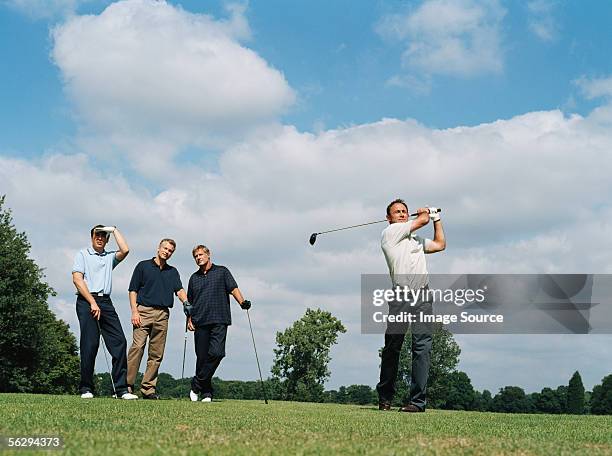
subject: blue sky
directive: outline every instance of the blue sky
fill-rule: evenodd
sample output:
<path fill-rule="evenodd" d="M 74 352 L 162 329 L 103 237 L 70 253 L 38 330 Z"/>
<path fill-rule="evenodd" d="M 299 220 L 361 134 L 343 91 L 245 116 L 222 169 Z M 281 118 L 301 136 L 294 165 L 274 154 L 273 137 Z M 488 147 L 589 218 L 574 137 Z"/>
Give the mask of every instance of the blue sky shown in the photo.
<path fill-rule="evenodd" d="M 117 306 L 126 323 L 130 319 L 124 290 L 135 262 L 153 253 L 158 238 L 172 236 L 180 243 L 174 258 L 185 284 L 193 268 L 189 246 L 203 242 L 211 245 L 214 260 L 232 267 L 244 292 L 261 310 L 254 315 L 265 364 L 270 365 L 275 332 L 285 328 L 309 307 L 320 306 L 340 316 L 350 329 L 335 348 L 330 387 L 353 383 L 376 384 L 379 338 L 359 335 L 359 278 L 361 273 L 386 273 L 379 245 L 379 227 L 370 227 L 309 247 L 305 241 L 312 231 L 378 219 L 388 201 L 402 195 L 412 207 L 427 204 L 443 206 L 449 250 L 430 259 L 431 272 L 569 272 L 612 273 L 612 242 L 599 237 L 612 225 L 610 201 L 612 65 L 610 56 L 612 5 L 608 2 L 461 0 L 322 2 L 253 1 L 246 3 L 188 1 L 0 0 L 0 187 L 19 227 L 29 232 L 34 254 L 59 294 L 50 304 L 57 313 L 77 329 L 69 272 L 74 252 L 86 244 L 89 227 L 98 222 L 120 226 L 134 252 L 115 274 Z M 609 372 L 608 336 L 461 336 L 463 368 L 479 389 L 515 384 L 531 391 L 564 383 L 579 368 L 589 388 Z M 243 366 L 251 361 L 247 328 L 236 323 L 220 376 L 227 378 L 254 378 Z M 164 369 L 176 375 L 182 348 L 180 314 L 176 311 Z M 584 239 L 597 239 L 597 245 L 585 249 Z M 540 373 L 542 362 L 553 367 Z"/>
<path fill-rule="evenodd" d="M 290 84 L 299 91 L 299 101 L 281 119 L 305 131 L 371 122 L 387 117 L 402 119 L 413 118 L 429 126 L 443 128 L 461 125 L 474 125 L 531 111 L 556 109 L 584 114 L 593 108 L 593 102 L 583 98 L 573 81 L 581 77 L 600 77 L 612 73 L 612 64 L 606 44 L 612 42 L 612 29 L 608 27 L 612 12 L 612 5 L 607 2 L 590 2 L 591 8 L 580 2 L 542 2 L 551 6 L 544 16 L 550 19 L 553 36 L 547 41 L 530 30 L 530 12 L 525 2 L 504 3 L 505 15 L 499 30 L 503 42 L 499 48 L 505 69 L 498 74 L 486 74 L 464 77 L 441 75 L 433 77 L 431 90 L 425 94 L 403 87 L 390 86 L 385 82 L 402 71 L 399 56 L 404 48 L 401 40 L 384 39 L 376 30 L 377 21 L 389 14 L 399 14 L 419 8 L 420 2 L 320 2 L 295 2 L 289 7 L 280 1 L 251 1 L 245 14 L 254 36 L 246 43 L 272 65 L 282 71 Z M 34 155 L 74 134 L 75 126 L 63 94 L 58 71 L 49 58 L 51 44 L 48 29 L 62 17 L 33 18 L 4 5 L 0 15 L 0 57 L 9 71 L 2 72 L 0 119 L 3 126 L 2 147 L 17 153 Z M 197 1 L 170 2 L 187 10 L 222 18 L 227 16 L 223 2 Z M 98 2 L 80 4 L 78 12 L 98 15 L 110 2 Z"/>

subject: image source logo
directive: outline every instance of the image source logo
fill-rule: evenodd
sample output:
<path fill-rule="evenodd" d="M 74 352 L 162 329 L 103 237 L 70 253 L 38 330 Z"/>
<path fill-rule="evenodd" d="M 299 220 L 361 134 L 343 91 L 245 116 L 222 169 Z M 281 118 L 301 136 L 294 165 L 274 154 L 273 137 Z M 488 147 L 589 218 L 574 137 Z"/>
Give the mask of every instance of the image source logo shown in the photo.
<path fill-rule="evenodd" d="M 609 303 L 612 295 L 612 275 L 572 274 L 505 274 L 429 275 L 422 283 L 429 283 L 425 287 L 414 289 L 399 285 L 391 286 L 389 274 L 370 274 L 361 276 L 361 329 L 364 334 L 384 333 L 390 323 L 443 323 L 453 333 L 498 334 L 563 334 L 612 333 L 612 308 Z M 397 283 L 414 283 L 414 278 L 404 280 L 396 278 Z"/>

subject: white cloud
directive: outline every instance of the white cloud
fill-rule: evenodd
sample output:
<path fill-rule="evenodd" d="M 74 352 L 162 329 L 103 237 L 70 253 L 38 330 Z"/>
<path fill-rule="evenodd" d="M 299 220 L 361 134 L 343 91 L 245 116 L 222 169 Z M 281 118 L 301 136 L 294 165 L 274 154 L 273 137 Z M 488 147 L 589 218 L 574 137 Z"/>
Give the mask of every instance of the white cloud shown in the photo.
<path fill-rule="evenodd" d="M 497 0 L 426 0 L 415 9 L 405 14 L 396 14 L 383 17 L 377 26 L 377 31 L 384 37 L 400 40 L 406 43 L 407 47 L 402 56 L 403 66 L 413 72 L 424 72 L 430 75 L 442 74 L 463 77 L 472 77 L 490 73 L 500 73 L 503 69 L 503 52 L 501 44 L 501 24 L 506 12 Z"/>
<path fill-rule="evenodd" d="M 115 148 L 117 154 L 129 157 L 140 172 L 146 173 L 156 159 L 161 166 L 178 153 L 181 147 L 193 144 L 203 146 L 218 145 L 223 138 L 238 137 L 250 128 L 277 119 L 294 101 L 295 95 L 281 72 L 271 67 L 256 53 L 239 42 L 251 36 L 242 6 L 229 7 L 230 19 L 218 20 L 206 15 L 189 13 L 164 1 L 142 0 L 122 0 L 111 5 L 98 15 L 74 16 L 54 29 L 52 57 L 61 72 L 66 90 L 74 104 L 83 129 L 81 133 L 90 142 L 102 139 L 107 154 Z"/>
<path fill-rule="evenodd" d="M 332 310 L 350 329 L 336 348 L 332 384 L 376 383 L 380 337 L 359 335 L 359 282 L 361 273 L 387 273 L 378 242 L 381 225 L 321 236 L 313 248 L 306 242 L 311 232 L 383 218 L 387 201 L 401 195 L 412 207 L 428 204 L 441 206 L 449 244 L 446 252 L 429 258 L 431 272 L 612 272 L 612 242 L 603 235 L 612 228 L 612 208 L 609 201 L 612 136 L 604 106 L 586 117 L 563 115 L 560 111 L 536 112 L 477 126 L 435 130 L 411 121 L 387 119 L 375 123 L 311 134 L 298 132 L 291 126 L 261 128 L 222 153 L 217 175 L 177 163 L 176 172 L 185 178 L 164 184 L 155 194 L 96 164 L 85 155 L 52 155 L 34 162 L 0 157 L 0 180 L 19 229 L 28 231 L 35 259 L 46 268 L 49 281 L 60 293 L 53 305 L 75 326 L 70 268 L 75 251 L 87 244 L 88 230 L 94 223 L 117 224 L 126 236 L 133 252 L 115 272 L 115 300 L 123 321 L 129 321 L 126 286 L 135 262 L 153 255 L 158 239 L 167 236 L 177 239 L 178 249 L 173 259 L 185 282 L 194 268 L 189 249 L 200 241 L 211 247 L 215 261 L 230 266 L 245 294 L 254 301 L 254 325 L 265 367 L 270 365 L 275 332 L 286 328 L 310 306 Z M 255 372 L 244 368 L 253 362 L 251 353 L 238 348 L 250 338 L 243 314 L 236 307 L 222 377 L 254 378 Z M 173 312 L 169 349 L 162 369 L 177 374 L 182 353 L 182 320 L 178 311 Z M 531 365 L 536 355 L 524 348 L 513 362 L 517 369 Z M 466 359 L 478 356 L 478 347 L 468 346 L 462 354 Z M 533 382 L 550 383 L 548 373 L 541 373 Z M 581 368 L 581 359 L 575 358 L 576 368 Z M 467 363 L 468 373 L 477 366 Z"/>
<path fill-rule="evenodd" d="M 557 5 L 557 1 L 553 0 L 533 0 L 527 3 L 528 17 L 528 24 L 529 28 L 537 37 L 543 41 L 552 42 L 558 37 L 558 25 L 554 16 L 555 8 Z"/>
<path fill-rule="evenodd" d="M 431 77 L 420 78 L 409 74 L 407 75 L 397 75 L 393 76 L 386 81 L 386 86 L 404 88 L 417 95 L 425 95 L 430 93 L 432 84 Z"/>
<path fill-rule="evenodd" d="M 602 78 L 587 78 L 586 76 L 582 76 L 573 82 L 581 89 L 584 96 L 588 99 L 593 99 L 603 97 L 609 98 L 612 97 L 612 77 Z"/>

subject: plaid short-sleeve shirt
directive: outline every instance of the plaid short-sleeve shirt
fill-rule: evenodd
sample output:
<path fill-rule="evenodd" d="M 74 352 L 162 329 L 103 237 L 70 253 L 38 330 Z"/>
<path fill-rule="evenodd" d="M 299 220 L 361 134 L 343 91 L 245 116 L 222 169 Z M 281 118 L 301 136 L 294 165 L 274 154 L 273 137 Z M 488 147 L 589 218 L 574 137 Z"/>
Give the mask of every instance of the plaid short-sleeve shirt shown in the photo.
<path fill-rule="evenodd" d="M 229 295 L 238 286 L 231 273 L 226 267 L 213 264 L 209 270 L 204 273 L 200 270 L 192 274 L 189 280 L 187 296 L 189 301 L 193 305 L 191 313 L 192 321 L 196 326 L 210 324 L 224 324 L 231 325 L 231 316 Z"/>

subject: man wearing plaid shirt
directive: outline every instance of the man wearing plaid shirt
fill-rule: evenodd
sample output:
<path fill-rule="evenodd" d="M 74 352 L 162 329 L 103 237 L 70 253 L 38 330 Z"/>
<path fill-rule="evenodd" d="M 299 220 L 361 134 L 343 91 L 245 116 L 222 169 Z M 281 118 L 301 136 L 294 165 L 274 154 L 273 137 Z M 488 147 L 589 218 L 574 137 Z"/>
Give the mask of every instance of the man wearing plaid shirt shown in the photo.
<path fill-rule="evenodd" d="M 231 316 L 229 295 L 231 294 L 242 309 L 246 310 L 251 307 L 250 301 L 244 299 L 230 271 L 224 266 L 216 265 L 211 262 L 209 249 L 203 245 L 197 245 L 191 252 L 199 269 L 189 279 L 187 297 L 191 305 L 185 310 L 188 319 L 187 326 L 190 331 L 195 331 L 194 338 L 196 357 L 196 373 L 192 380 L 190 395 L 191 401 L 198 401 L 200 393 L 203 397 L 202 402 L 211 402 L 213 393 L 212 380 L 214 374 L 225 354 L 225 346 L 227 330 L 227 326 L 231 325 Z"/>

